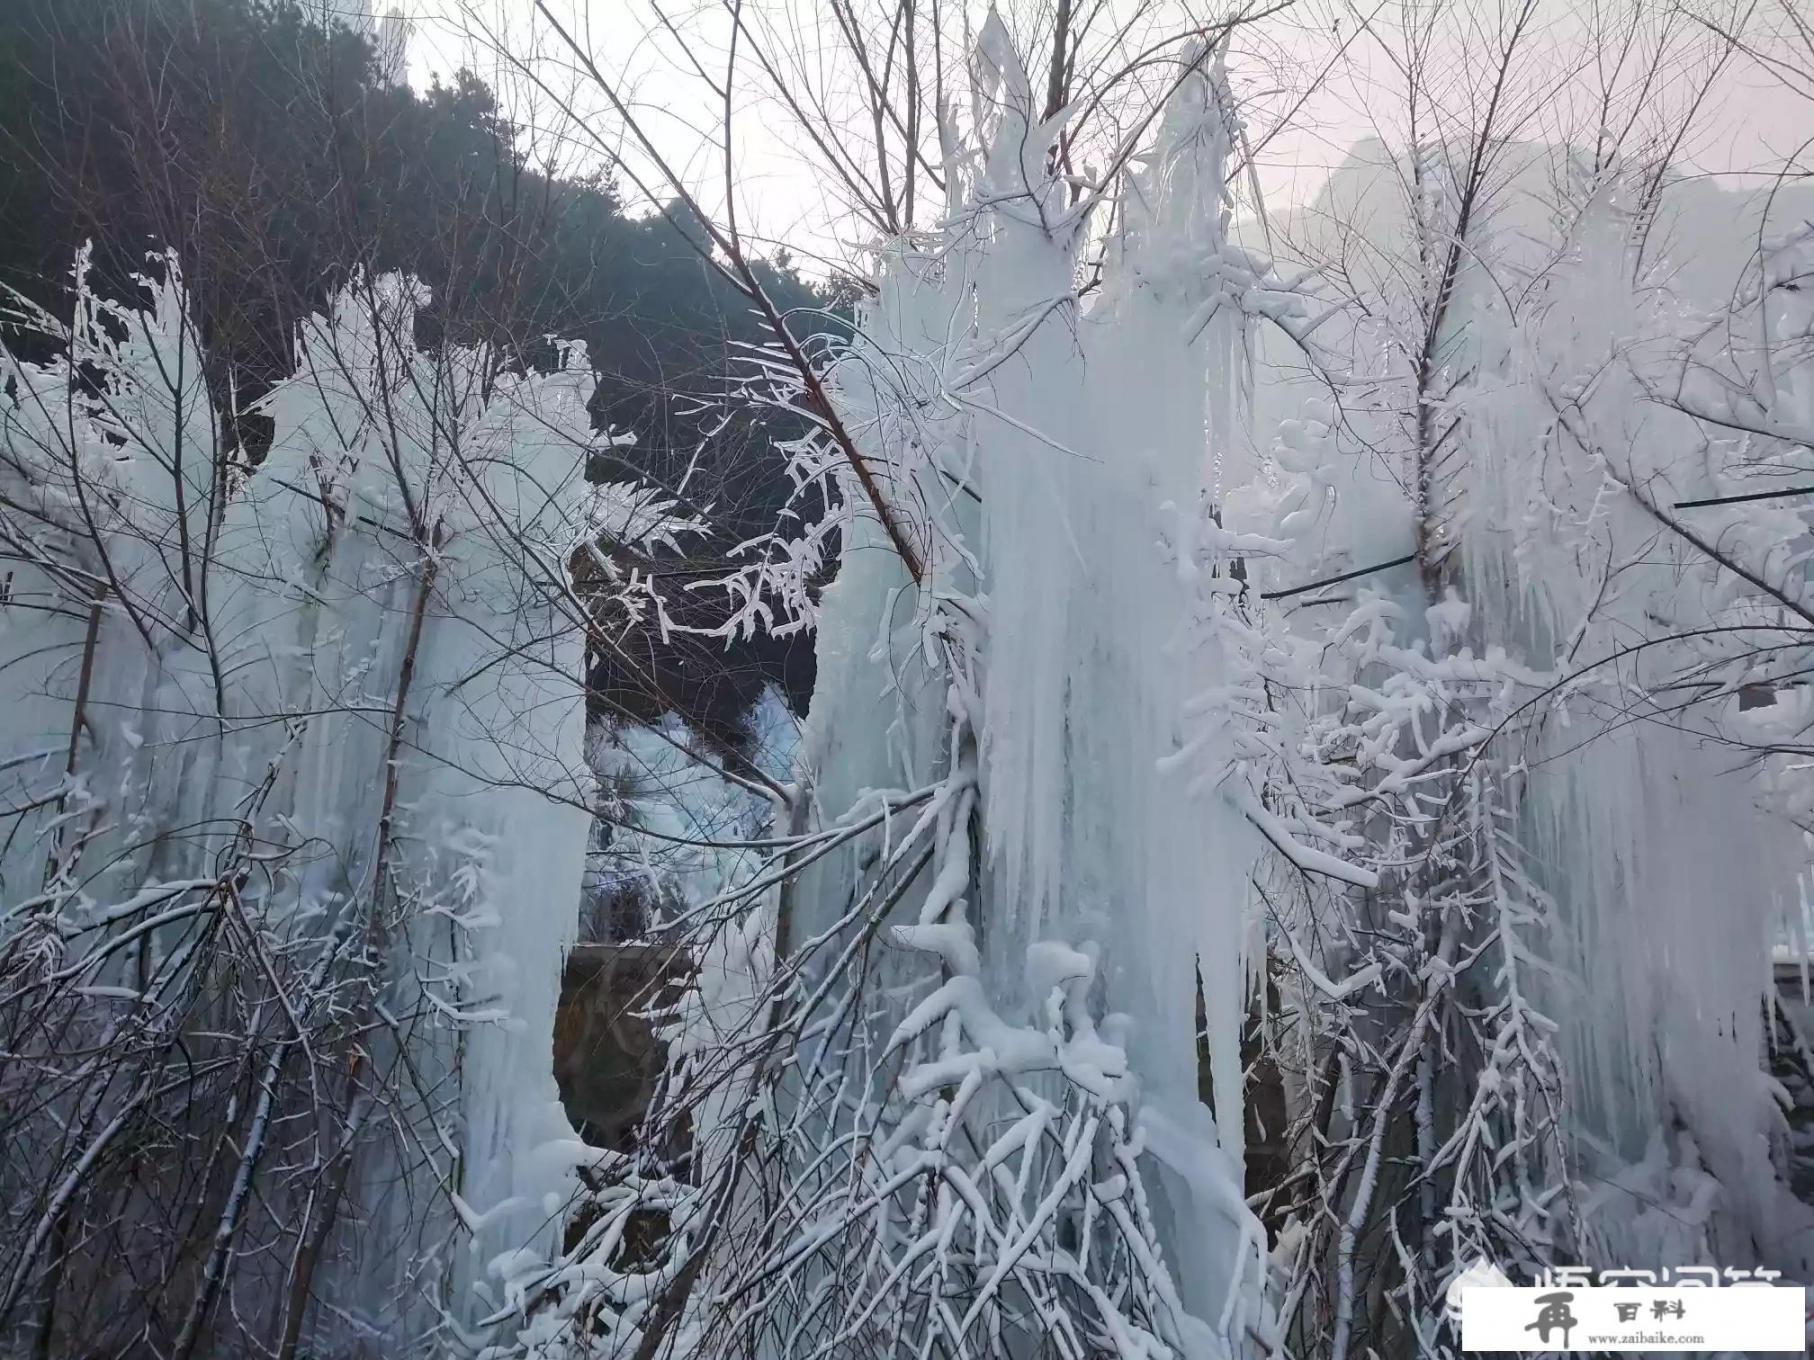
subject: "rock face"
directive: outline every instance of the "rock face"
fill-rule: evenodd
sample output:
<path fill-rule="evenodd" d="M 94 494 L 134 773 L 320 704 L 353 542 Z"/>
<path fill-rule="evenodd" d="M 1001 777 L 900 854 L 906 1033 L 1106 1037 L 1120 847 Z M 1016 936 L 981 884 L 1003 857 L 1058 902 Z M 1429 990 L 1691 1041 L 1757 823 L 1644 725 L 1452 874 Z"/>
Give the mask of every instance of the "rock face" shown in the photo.
<path fill-rule="evenodd" d="M 663 1069 L 664 1053 L 649 1018 L 651 1011 L 670 1003 L 683 975 L 683 965 L 672 948 L 649 944 L 577 944 L 567 956 L 553 1035 L 553 1068 L 564 1107 L 576 1131 L 591 1145 L 629 1152 Z"/>

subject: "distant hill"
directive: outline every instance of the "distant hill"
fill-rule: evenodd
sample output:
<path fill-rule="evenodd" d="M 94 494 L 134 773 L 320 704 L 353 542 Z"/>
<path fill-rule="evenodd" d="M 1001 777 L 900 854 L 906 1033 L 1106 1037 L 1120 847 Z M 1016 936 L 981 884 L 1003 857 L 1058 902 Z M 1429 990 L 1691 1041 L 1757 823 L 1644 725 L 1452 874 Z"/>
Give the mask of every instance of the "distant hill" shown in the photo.
<path fill-rule="evenodd" d="M 595 421 L 637 435 L 624 460 L 635 473 L 672 487 L 690 466 L 690 500 L 709 509 L 721 536 L 699 547 L 675 579 L 697 579 L 733 543 L 772 526 L 790 490 L 769 419 L 725 401 L 741 344 L 766 338 L 744 300 L 705 263 L 683 221 L 629 215 L 610 180 L 535 163 L 484 82 L 466 72 L 421 94 L 395 81 L 369 34 L 319 23 L 320 7 L 275 0 L 14 0 L 0 7 L 0 283 L 60 310 L 74 249 L 92 240 L 101 284 L 120 294 L 152 248 L 175 248 L 217 369 L 209 379 L 223 412 L 246 407 L 288 369 L 294 328 L 353 268 L 414 273 L 435 290 L 424 338 L 489 339 L 520 362 L 532 362 L 544 334 L 584 338 L 599 376 Z M 650 640 L 634 666 L 618 655 L 597 658 L 597 703 L 647 716 L 671 709 L 699 728 L 732 730 L 766 683 L 780 685 L 800 707 L 811 687 L 811 642 L 723 645 Z M 781 258 L 763 269 L 764 282 L 783 309 L 813 309 L 824 302 Z M 676 600 L 682 617 L 709 621 L 710 603 L 695 594 Z M 245 420 L 236 434 L 255 458 L 267 433 Z"/>

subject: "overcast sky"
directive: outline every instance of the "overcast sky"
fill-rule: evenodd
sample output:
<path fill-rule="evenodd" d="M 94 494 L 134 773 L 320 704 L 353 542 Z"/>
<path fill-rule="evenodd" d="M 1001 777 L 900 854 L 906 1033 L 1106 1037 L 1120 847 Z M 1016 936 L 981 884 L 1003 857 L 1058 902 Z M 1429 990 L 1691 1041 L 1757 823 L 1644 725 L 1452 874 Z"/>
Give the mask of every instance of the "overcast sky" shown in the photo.
<path fill-rule="evenodd" d="M 1257 159 L 1261 190 L 1274 210 L 1310 201 L 1356 142 L 1371 136 L 1400 137 L 1401 83 L 1386 47 L 1357 31 L 1357 15 L 1373 20 L 1387 36 L 1403 8 L 1397 1 L 1298 0 L 1289 9 L 1241 32 L 1232 53 L 1231 76 L 1249 111 L 1250 133 L 1265 140 Z M 600 164 L 623 145 L 621 128 L 584 81 L 572 77 L 530 0 L 375 0 L 381 10 L 401 9 L 411 22 L 408 56 L 411 81 L 422 85 L 465 64 L 485 76 L 512 110 L 542 105 L 531 120 L 544 129 L 558 128 L 547 98 L 492 49 L 495 37 L 519 54 L 542 51 L 538 74 L 586 115 L 584 131 L 543 142 L 572 164 Z M 664 152 L 716 207 L 724 195 L 716 140 L 721 108 L 660 22 L 651 0 L 550 0 L 627 93 Z M 748 91 L 736 103 L 739 214 L 754 233 L 814 250 L 838 251 L 837 241 L 850 234 L 844 209 L 815 170 L 806 140 L 769 101 Z M 1693 169 L 1729 178 L 1777 168 L 1814 138 L 1814 105 L 1762 74 L 1754 62 L 1740 55 L 1727 61 L 1699 113 L 1682 158 Z M 1533 71 L 1575 67 L 1573 89 L 1528 90 L 1520 136 L 1553 139 L 1559 128 L 1590 125 L 1592 9 L 1564 0 L 1540 0 Z M 1454 99 L 1476 97 L 1483 42 L 1464 38 L 1459 22 L 1436 54 Z M 1654 105 L 1680 108 L 1702 81 L 1705 44 L 1683 43 Z M 713 47 L 720 6 L 710 0 L 657 0 L 668 19 Z M 817 0 L 767 0 L 773 13 L 787 8 L 806 41 L 825 15 Z M 365 0 L 314 0 L 350 13 L 372 13 Z M 1496 17 L 1501 0 L 1473 0 L 1472 11 Z"/>

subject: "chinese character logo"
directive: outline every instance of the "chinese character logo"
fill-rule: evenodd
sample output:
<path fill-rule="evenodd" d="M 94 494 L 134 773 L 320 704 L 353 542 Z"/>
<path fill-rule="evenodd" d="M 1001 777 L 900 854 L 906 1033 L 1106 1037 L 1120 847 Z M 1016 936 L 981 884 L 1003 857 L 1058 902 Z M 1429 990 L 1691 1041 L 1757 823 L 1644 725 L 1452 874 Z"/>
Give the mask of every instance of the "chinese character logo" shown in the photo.
<path fill-rule="evenodd" d="M 1570 1306 L 1575 1298 L 1571 1292 L 1558 1291 L 1538 1296 L 1539 1313 L 1535 1321 L 1525 1326 L 1524 1330 L 1537 1332 L 1541 1342 L 1548 1346 L 1551 1330 L 1559 1330 L 1562 1335 L 1561 1348 L 1568 1349 L 1568 1335 L 1577 1322 Z"/>

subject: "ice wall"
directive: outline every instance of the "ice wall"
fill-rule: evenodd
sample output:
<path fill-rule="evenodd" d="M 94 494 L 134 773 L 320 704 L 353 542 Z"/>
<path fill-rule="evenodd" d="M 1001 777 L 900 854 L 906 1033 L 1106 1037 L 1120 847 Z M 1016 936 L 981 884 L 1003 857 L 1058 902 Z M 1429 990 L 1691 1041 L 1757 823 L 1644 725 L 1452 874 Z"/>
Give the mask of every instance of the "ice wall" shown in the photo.
<path fill-rule="evenodd" d="M 1456 404 L 1469 456 L 1454 480 L 1464 511 L 1462 579 L 1475 629 L 1547 675 L 1554 692 L 1500 758 L 1523 771 L 1517 829 L 1555 906 L 1548 999 L 1570 1083 L 1570 1126 L 1589 1185 L 1642 1165 L 1644 1190 L 1595 1192 L 1591 1250 L 1695 1265 L 1709 1257 L 1806 1270 L 1812 1213 L 1789 1194 L 1780 1163 L 1782 1118 L 1762 1061 L 1771 946 L 1796 899 L 1806 841 L 1781 802 L 1737 692 L 1747 678 L 1791 664 L 1771 626 L 1789 618 L 1755 583 L 1799 594 L 1801 571 L 1787 555 L 1806 529 L 1791 506 L 1677 508 L 1678 503 L 1765 484 L 1780 472 L 1765 441 L 1724 440 L 1669 399 L 1699 327 L 1666 259 L 1639 269 L 1630 182 L 1612 174 L 1592 187 L 1545 271 L 1518 301 L 1482 302 L 1467 347 L 1482 376 Z M 1645 1195 L 1672 1204 L 1673 1229 L 1660 1240 L 1650 1227 Z M 1518 268 L 1495 257 L 1499 278 L 1518 277 Z"/>
<path fill-rule="evenodd" d="M 1233 731 L 1214 695 L 1246 674 L 1201 603 L 1229 569 L 1210 498 L 1214 477 L 1249 464 L 1238 439 L 1238 348 L 1226 301 L 1223 168 L 1228 139 L 1212 71 L 1184 76 L 1138 170 L 1127 174 L 1099 286 L 1080 300 L 1075 281 L 1091 242 L 1089 206 L 1047 170 L 1047 151 L 1064 115 L 1042 125 L 1006 32 L 993 19 L 978 43 L 988 121 L 973 192 L 940 238 L 889 248 L 851 360 L 836 373 L 842 412 L 914 523 L 926 570 L 915 584 L 846 479 L 853 526 L 819 621 L 819 676 L 805 746 L 818 805 L 827 816 L 862 807 L 862 791 L 945 780 L 962 820 L 970 779 L 976 783 L 974 870 L 940 860 L 896 910 L 908 943 L 943 956 L 946 977 L 974 966 L 991 1013 L 1039 1031 L 1048 993 L 1072 1024 L 1097 1014 L 1072 1079 L 1127 1095 L 1130 1139 L 1145 1171 L 1174 1317 L 1160 1332 L 1187 1355 L 1229 1354 L 1262 1316 L 1257 1265 L 1264 1238 L 1241 1200 L 1241 1018 L 1245 1013 L 1248 874 L 1261 848 L 1233 782 Z M 818 873 L 813 921 L 845 911 L 871 846 Z M 915 998 L 926 965 L 895 950 L 875 960 L 875 983 Z M 1203 980 L 1220 1124 L 1199 1099 L 1198 974 Z M 903 1083 L 914 1089 L 968 1065 L 947 1027 L 943 1059 Z M 1003 1031 L 992 1043 L 1004 1076 L 1017 1071 Z M 1085 1034 L 1060 1028 L 1060 1052 Z"/>
<path fill-rule="evenodd" d="M 163 261 L 148 312 L 111 307 L 79 284 L 77 312 L 64 359 L 36 365 L 7 355 L 6 532 L 25 557 L 1 636 L 4 777 L 28 811 L 3 854 L 8 948 L 47 930 L 92 947 L 139 922 L 129 904 L 168 885 L 228 878 L 261 949 L 334 989 L 331 1004 L 299 989 L 297 1019 L 346 1074 L 280 1093 L 275 1116 L 328 1166 L 347 1159 L 346 1211 L 329 1227 L 305 1344 L 326 1344 L 349 1328 L 408 1346 L 495 1304 L 535 1252 L 553 1246 L 581 1148 L 559 1107 L 548 1052 L 564 951 L 576 928 L 591 808 L 581 684 L 584 614 L 569 576 L 570 558 L 590 535 L 666 532 L 660 506 L 633 488 L 584 484 L 592 372 L 575 348 L 546 371 L 513 371 L 484 350 L 418 351 L 412 333 L 416 289 L 398 280 L 357 280 L 299 335 L 298 371 L 260 403 L 274 437 L 257 468 L 231 464 L 174 262 Z M 322 1203 L 321 1185 L 274 1172 L 255 1182 L 282 1229 L 247 1269 L 280 1297 Z M 147 935 L 154 970 L 189 946 L 182 921 Z M 122 950 L 90 980 L 128 982 L 132 966 Z M 270 1228 L 259 1224 L 236 1239 L 253 1261 Z M 107 1022 L 105 998 L 78 1009 L 76 1024 Z"/>

